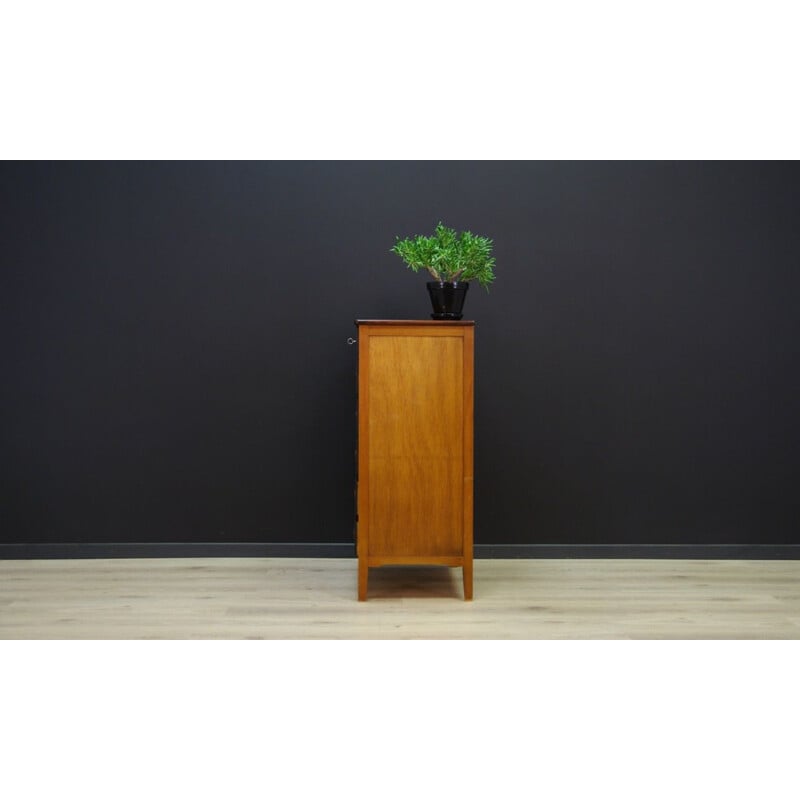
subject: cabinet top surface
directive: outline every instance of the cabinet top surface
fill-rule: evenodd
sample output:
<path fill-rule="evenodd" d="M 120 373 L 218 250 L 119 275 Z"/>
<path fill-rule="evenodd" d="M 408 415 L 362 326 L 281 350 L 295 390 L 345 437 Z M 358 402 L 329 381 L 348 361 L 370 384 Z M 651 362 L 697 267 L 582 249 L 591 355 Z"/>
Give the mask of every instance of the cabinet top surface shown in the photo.
<path fill-rule="evenodd" d="M 439 320 L 397 320 L 375 319 L 356 319 L 354 324 L 361 325 L 405 326 L 427 326 L 432 327 L 455 326 L 474 326 L 475 322 L 471 320 L 443 321 Z"/>

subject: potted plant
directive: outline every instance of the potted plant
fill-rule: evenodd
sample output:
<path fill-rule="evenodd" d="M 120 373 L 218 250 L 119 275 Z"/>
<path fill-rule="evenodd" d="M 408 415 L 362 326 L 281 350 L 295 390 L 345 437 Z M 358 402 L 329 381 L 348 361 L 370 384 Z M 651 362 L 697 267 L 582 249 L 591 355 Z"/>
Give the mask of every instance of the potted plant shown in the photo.
<path fill-rule="evenodd" d="M 418 236 L 402 239 L 398 237 L 391 251 L 402 258 L 408 267 L 415 272 L 424 269 L 435 279 L 427 283 L 434 311 L 432 318 L 439 320 L 461 320 L 464 300 L 471 279 L 487 288 L 495 278 L 493 270 L 495 259 L 491 256 L 493 241 L 487 238 L 475 235 L 468 231 L 459 233 L 439 222 L 432 236 Z"/>

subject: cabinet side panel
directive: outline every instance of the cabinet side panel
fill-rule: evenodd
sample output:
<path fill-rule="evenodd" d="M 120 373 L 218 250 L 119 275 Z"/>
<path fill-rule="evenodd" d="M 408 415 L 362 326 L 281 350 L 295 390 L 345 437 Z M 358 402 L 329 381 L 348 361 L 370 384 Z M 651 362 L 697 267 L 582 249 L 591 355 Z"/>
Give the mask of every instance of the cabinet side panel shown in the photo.
<path fill-rule="evenodd" d="M 474 328 L 467 328 L 464 333 L 464 343 L 463 424 L 464 450 L 463 462 L 464 468 L 463 475 L 464 485 L 463 508 L 463 543 L 465 560 L 471 562 L 473 555 L 473 520 L 474 460 Z"/>
<path fill-rule="evenodd" d="M 369 429 L 368 425 L 369 411 L 369 330 L 363 327 L 359 332 L 358 371 L 357 434 L 357 483 L 356 487 L 357 499 L 357 555 L 359 559 L 359 570 L 366 569 L 366 560 L 368 553 L 369 519 Z"/>
<path fill-rule="evenodd" d="M 369 413 L 368 430 L 369 452 L 369 555 L 461 555 L 463 551 L 463 461 L 464 451 L 463 418 L 464 365 L 462 336 L 422 335 L 369 337 Z"/>

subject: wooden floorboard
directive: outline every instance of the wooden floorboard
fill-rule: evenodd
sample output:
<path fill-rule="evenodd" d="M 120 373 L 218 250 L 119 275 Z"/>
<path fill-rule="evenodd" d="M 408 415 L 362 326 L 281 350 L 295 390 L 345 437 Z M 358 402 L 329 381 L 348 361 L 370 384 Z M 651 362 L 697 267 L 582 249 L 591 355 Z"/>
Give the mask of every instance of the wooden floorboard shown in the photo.
<path fill-rule="evenodd" d="M 461 570 L 442 567 L 384 567 L 370 570 L 368 602 L 356 602 L 357 564 L 356 559 L 199 558 L 195 559 L 115 559 L 0 561 L 0 639 L 653 639 L 800 639 L 800 561 L 712 561 L 617 559 L 476 560 L 475 565 L 475 600 L 463 602 Z"/>

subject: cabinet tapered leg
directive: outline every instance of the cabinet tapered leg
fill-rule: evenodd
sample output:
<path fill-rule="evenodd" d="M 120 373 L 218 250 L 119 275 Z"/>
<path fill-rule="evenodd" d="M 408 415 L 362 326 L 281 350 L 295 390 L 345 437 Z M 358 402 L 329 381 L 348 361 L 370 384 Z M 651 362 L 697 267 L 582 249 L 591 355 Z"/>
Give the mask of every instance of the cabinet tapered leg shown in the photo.
<path fill-rule="evenodd" d="M 367 598 L 368 572 L 367 562 L 365 558 L 359 558 L 358 563 L 358 601 L 365 601 Z"/>
<path fill-rule="evenodd" d="M 473 599 L 473 566 L 472 559 L 465 560 L 463 567 L 463 574 L 464 596 L 465 601 Z"/>

